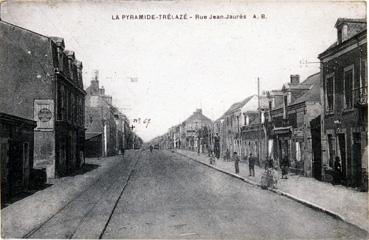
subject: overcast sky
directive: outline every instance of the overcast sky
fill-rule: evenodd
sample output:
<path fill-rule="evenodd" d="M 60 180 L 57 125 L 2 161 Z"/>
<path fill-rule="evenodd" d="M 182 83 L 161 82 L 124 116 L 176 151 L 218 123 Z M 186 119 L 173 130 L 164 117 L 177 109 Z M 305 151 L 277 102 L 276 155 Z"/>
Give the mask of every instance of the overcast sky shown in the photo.
<path fill-rule="evenodd" d="M 150 118 L 151 122 L 147 128 L 143 125 L 137 125 L 135 131 L 145 140 L 149 140 L 158 135 L 165 133 L 170 127 L 183 121 L 197 108 L 202 108 L 205 115 L 215 120 L 233 103 L 241 100 L 252 94 L 257 94 L 257 77 L 261 77 L 261 90 L 280 89 L 283 83 L 288 81 L 290 74 L 299 74 L 302 80 L 319 71 L 319 64 L 300 64 L 301 60 L 316 62 L 318 54 L 326 49 L 336 38 L 335 23 L 338 17 L 357 18 L 367 17 L 364 3 L 356 2 L 318 2 L 290 3 L 274 2 L 265 3 L 234 1 L 198 2 L 112 1 L 108 3 L 82 1 L 50 3 L 46 1 L 32 2 L 8 2 L 1 4 L 1 19 L 48 36 L 59 36 L 65 38 L 66 48 L 75 51 L 77 58 L 83 62 L 85 88 L 89 85 L 93 70 L 97 68 L 100 72 L 100 84 L 105 87 L 106 93 L 113 96 L 113 103 L 130 118 Z M 111 16 L 126 14 L 185 14 L 194 18 L 186 20 L 113 20 Z M 239 20 L 195 20 L 195 14 L 210 15 L 244 14 L 248 18 Z M 265 14 L 266 19 L 260 19 L 260 14 Z M 130 78 L 137 78 L 137 82 L 132 82 Z M 254 13 L 259 19 L 253 19 Z"/>

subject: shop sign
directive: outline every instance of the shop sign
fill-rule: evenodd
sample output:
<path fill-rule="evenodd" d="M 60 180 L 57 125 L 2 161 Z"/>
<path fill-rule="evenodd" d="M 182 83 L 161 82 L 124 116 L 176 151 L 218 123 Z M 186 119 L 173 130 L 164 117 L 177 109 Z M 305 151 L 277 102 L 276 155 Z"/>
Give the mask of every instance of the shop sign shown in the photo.
<path fill-rule="evenodd" d="M 304 139 L 304 132 L 300 130 L 296 131 L 294 131 L 294 135 L 296 140 L 301 141 L 305 140 Z"/>
<path fill-rule="evenodd" d="M 54 127 L 54 101 L 51 99 L 36 99 L 34 102 L 34 119 L 37 123 L 37 126 L 35 130 L 48 131 L 52 131 Z"/>

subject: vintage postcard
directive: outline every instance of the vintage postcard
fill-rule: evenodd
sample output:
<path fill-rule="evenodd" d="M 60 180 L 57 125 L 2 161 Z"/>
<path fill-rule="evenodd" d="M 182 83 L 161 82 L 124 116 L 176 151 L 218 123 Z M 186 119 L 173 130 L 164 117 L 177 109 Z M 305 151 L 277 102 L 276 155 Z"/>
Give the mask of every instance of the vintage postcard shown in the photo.
<path fill-rule="evenodd" d="M 368 103 L 367 6 L 365 1 L 264 1 L 230 0 L 200 1 L 60 0 L 0 0 L 0 148 L 1 170 L 1 238 L 81 239 L 368 239 Z"/>

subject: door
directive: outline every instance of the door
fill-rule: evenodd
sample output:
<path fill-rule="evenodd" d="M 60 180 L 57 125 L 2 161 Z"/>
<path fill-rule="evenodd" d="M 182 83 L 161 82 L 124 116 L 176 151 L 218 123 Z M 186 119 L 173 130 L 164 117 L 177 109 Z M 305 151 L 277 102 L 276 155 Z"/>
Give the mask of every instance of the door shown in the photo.
<path fill-rule="evenodd" d="M 8 200 L 9 196 L 9 158 L 8 154 L 9 148 L 8 139 L 6 138 L 0 138 L 0 149 L 1 169 L 1 202 L 2 204 Z"/>
<path fill-rule="evenodd" d="M 27 142 L 23 143 L 23 181 L 24 189 L 28 189 L 29 185 L 30 166 L 29 151 L 29 144 L 30 143 Z"/>
<path fill-rule="evenodd" d="M 10 197 L 11 197 L 23 191 L 24 184 L 23 183 L 23 146 L 22 142 L 16 141 L 10 141 L 9 148 L 10 149 L 9 154 L 9 173 L 10 193 Z"/>
<path fill-rule="evenodd" d="M 321 133 L 320 120 L 320 116 L 317 117 L 310 122 L 311 128 L 312 147 L 313 157 L 312 161 L 313 173 L 313 177 L 318 180 L 322 180 L 322 170 L 321 149 Z"/>
<path fill-rule="evenodd" d="M 353 185 L 356 187 L 360 186 L 361 182 L 361 174 L 362 176 L 361 169 L 361 133 L 353 133 L 353 137 L 352 156 L 352 169 L 353 175 L 352 179 L 353 181 Z"/>
<path fill-rule="evenodd" d="M 337 134 L 339 143 L 338 145 L 340 153 L 342 169 L 342 180 L 345 181 L 346 181 L 346 176 L 347 178 L 346 171 L 347 167 L 350 169 L 350 166 L 347 166 L 346 161 L 346 143 L 345 134 Z"/>

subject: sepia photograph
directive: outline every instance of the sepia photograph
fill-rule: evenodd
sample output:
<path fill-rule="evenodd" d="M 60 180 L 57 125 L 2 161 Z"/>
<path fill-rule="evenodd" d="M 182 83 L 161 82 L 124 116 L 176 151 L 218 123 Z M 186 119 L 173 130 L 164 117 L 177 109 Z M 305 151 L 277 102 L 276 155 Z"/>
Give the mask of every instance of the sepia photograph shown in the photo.
<path fill-rule="evenodd" d="M 0 99 L 1 239 L 237 239 L 253 240 L 266 239 L 369 239 L 368 184 L 368 107 L 367 2 L 356 0 L 286 1 L 226 0 L 0 0 Z"/>

